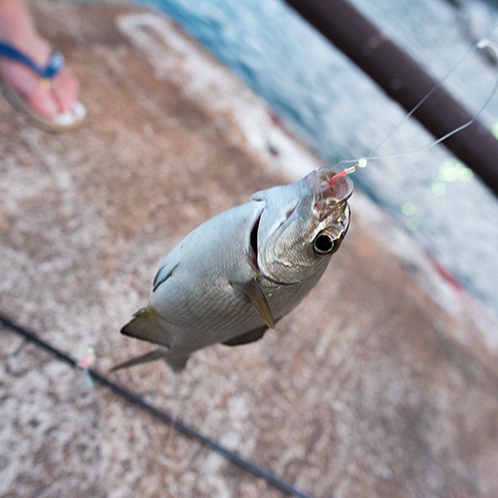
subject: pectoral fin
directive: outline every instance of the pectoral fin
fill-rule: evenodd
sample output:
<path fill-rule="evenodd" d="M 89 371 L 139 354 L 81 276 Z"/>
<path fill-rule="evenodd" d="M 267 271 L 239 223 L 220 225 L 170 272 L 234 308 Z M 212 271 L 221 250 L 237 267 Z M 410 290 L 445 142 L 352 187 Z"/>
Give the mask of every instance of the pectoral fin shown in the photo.
<path fill-rule="evenodd" d="M 253 279 L 243 285 L 232 283 L 232 285 L 237 286 L 247 295 L 250 301 L 264 322 L 269 328 L 273 329 L 275 326 L 274 320 L 265 295 L 257 281 Z"/>
<path fill-rule="evenodd" d="M 268 329 L 266 325 L 255 329 L 236 337 L 222 343 L 228 346 L 235 346 L 247 344 L 254 342 L 262 338 Z"/>
<path fill-rule="evenodd" d="M 167 328 L 168 323 L 157 314 L 150 305 L 136 313 L 131 321 L 120 330 L 122 334 L 144 340 L 164 346 L 169 347 L 170 345 L 170 340 Z"/>

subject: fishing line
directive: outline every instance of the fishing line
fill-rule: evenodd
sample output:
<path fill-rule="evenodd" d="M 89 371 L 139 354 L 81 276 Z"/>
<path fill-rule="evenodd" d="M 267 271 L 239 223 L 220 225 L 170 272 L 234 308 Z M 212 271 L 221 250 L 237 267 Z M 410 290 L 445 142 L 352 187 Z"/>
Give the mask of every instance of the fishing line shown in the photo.
<path fill-rule="evenodd" d="M 401 156 L 429 149 L 449 138 L 459 132 L 472 125 L 478 118 L 493 98 L 498 90 L 498 75 L 491 92 L 482 106 L 472 119 L 431 143 L 426 146 L 414 150 L 397 153 L 381 155 L 379 156 L 367 156 L 368 160 L 372 160 L 387 157 L 392 157 Z M 486 39 L 482 39 L 476 44 L 476 48 L 481 49 L 488 47 L 492 49 L 498 57 L 498 55 L 492 43 Z M 406 117 L 410 117 L 413 112 L 412 112 Z"/>
<path fill-rule="evenodd" d="M 374 156 L 373 154 L 415 113 L 434 93 L 437 89 L 441 88 L 443 84 L 469 56 L 477 50 L 481 50 L 488 48 L 492 50 L 498 59 L 498 45 L 490 39 L 491 35 L 498 25 L 497 21 L 489 31 L 488 35 L 477 42 L 466 52 L 454 66 L 427 94 L 401 121 L 367 156 L 359 159 L 343 160 L 336 164 L 333 168 L 334 169 L 343 164 L 350 164 L 357 163 L 352 167 L 341 171 L 332 177 L 329 181 L 330 185 L 341 176 L 344 176 L 353 172 L 360 167 L 366 167 L 368 161 L 391 157 L 398 157 L 424 151 L 437 145 L 470 126 L 475 122 L 498 91 L 498 75 L 492 90 L 482 106 L 474 116 L 467 122 L 427 145 L 417 149 L 401 152 L 392 153 Z"/>
<path fill-rule="evenodd" d="M 381 140 L 375 148 L 371 151 L 367 157 L 369 159 L 374 159 L 373 155 L 392 135 L 398 131 L 398 130 L 434 93 L 437 89 L 441 88 L 443 84 L 454 72 L 465 61 L 469 55 L 473 53 L 478 49 L 478 45 L 474 44 L 464 55 L 446 75 L 439 81 L 415 107 L 407 114 L 404 117 L 401 121 L 385 138 Z"/>
<path fill-rule="evenodd" d="M 160 420 L 171 425 L 175 429 L 183 434 L 196 440 L 201 444 L 253 475 L 262 479 L 274 487 L 291 496 L 298 498 L 313 498 L 312 496 L 301 491 L 292 485 L 263 468 L 242 457 L 236 452 L 229 449 L 193 428 L 177 418 L 149 403 L 137 394 L 114 382 L 92 368 L 87 368 L 88 372 L 92 378 L 112 391 Z M 68 364 L 74 368 L 78 368 L 78 361 L 67 354 L 53 346 L 48 342 L 38 337 L 38 335 L 15 323 L 0 312 L 0 324 L 9 329 Z"/>

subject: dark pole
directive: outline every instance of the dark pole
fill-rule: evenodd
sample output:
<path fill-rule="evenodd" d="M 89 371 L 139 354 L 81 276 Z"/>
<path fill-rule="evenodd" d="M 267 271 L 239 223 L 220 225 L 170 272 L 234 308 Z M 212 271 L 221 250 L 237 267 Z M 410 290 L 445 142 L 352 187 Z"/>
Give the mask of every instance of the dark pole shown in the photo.
<path fill-rule="evenodd" d="M 393 43 L 346 0 L 285 0 L 292 7 L 342 51 L 367 74 L 392 98 L 410 112 L 437 84 L 411 57 Z M 467 164 L 494 192 L 498 195 L 498 141 L 484 125 L 476 121 L 472 125 L 442 142 L 454 155 Z M 427 104 L 421 106 L 413 115 L 430 133 L 439 138 L 471 120 L 473 116 L 444 89 L 439 88 L 433 94 Z"/>

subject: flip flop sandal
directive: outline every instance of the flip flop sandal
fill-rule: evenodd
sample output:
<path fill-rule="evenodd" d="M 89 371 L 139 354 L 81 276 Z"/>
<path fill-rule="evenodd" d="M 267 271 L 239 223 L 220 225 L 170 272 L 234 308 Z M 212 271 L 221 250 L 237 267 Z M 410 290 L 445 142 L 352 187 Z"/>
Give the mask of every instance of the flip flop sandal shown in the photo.
<path fill-rule="evenodd" d="M 79 102 L 75 103 L 70 111 L 57 115 L 52 118 L 46 117 L 35 111 L 25 99 L 10 85 L 4 80 L 0 73 L 0 88 L 5 97 L 16 109 L 25 114 L 30 118 L 38 125 L 48 130 L 57 132 L 74 129 L 81 125 L 86 115 L 86 109 L 84 105 Z M 46 88 L 50 88 L 53 79 L 61 70 L 64 66 L 64 58 L 60 52 L 52 52 L 48 60 L 47 64 L 43 67 L 38 66 L 33 60 L 12 46 L 6 43 L 0 42 L 0 56 L 13 60 L 22 64 L 29 68 L 40 77 L 40 84 Z"/>

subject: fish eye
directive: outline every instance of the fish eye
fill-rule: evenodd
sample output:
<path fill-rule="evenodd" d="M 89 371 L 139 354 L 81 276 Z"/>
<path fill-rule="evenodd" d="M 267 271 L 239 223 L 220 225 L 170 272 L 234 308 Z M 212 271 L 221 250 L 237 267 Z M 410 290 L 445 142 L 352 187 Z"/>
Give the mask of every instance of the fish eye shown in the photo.
<path fill-rule="evenodd" d="M 330 234 L 326 233 L 322 233 L 317 236 L 314 242 L 314 252 L 320 255 L 330 254 L 334 249 L 335 245 L 335 241 Z"/>

